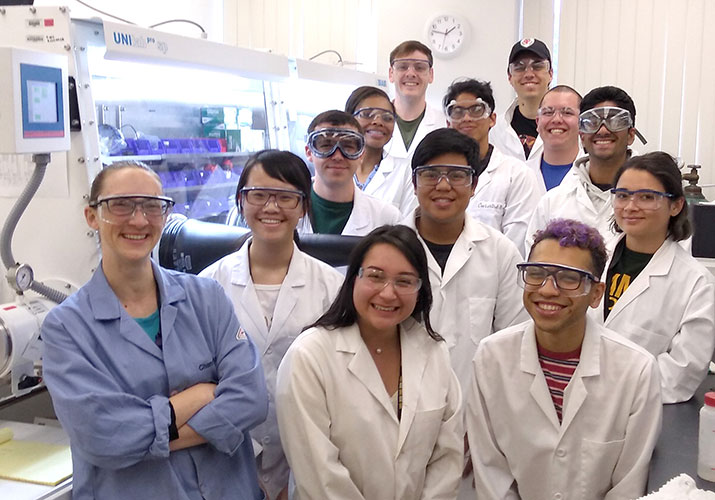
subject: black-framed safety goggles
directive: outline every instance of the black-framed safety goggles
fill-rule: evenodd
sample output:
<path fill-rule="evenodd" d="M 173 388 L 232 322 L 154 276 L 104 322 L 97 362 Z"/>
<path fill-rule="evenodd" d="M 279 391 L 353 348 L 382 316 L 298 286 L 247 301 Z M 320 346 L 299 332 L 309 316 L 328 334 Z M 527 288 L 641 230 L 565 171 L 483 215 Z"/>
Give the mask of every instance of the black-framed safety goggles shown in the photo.
<path fill-rule="evenodd" d="M 329 158 L 339 149 L 342 155 L 346 158 L 352 160 L 359 158 L 363 154 L 365 143 L 363 135 L 353 130 L 338 128 L 324 128 L 310 133 L 307 141 L 308 147 L 312 153 L 319 158 Z"/>
<path fill-rule="evenodd" d="M 518 282 L 521 287 L 528 291 L 536 291 L 544 286 L 549 277 L 553 278 L 555 286 L 564 294 L 570 296 L 578 296 L 588 294 L 591 288 L 591 283 L 598 283 L 599 281 L 591 272 L 581 269 L 568 266 L 550 263 L 536 262 L 526 262 L 517 264 L 519 278 Z M 581 287 L 585 281 L 586 285 Z"/>

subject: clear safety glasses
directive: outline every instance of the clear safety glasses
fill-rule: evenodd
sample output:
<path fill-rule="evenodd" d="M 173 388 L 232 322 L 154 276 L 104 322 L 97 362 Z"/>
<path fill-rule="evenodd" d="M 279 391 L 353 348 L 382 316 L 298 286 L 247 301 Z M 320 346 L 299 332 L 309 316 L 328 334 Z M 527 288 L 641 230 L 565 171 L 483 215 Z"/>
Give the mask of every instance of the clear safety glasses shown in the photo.
<path fill-rule="evenodd" d="M 366 107 L 356 110 L 353 114 L 353 116 L 360 120 L 372 122 L 378 119 L 387 124 L 395 123 L 395 114 L 389 110 L 381 108 Z"/>
<path fill-rule="evenodd" d="M 461 165 L 431 165 L 427 166 L 420 166 L 415 168 L 413 174 L 417 187 L 430 187 L 437 186 L 443 178 L 453 187 L 460 187 L 472 185 L 473 175 L 473 168 Z"/>
<path fill-rule="evenodd" d="M 244 188 L 239 191 L 242 200 L 244 200 L 249 204 L 262 207 L 266 205 L 273 199 L 276 206 L 283 209 L 295 209 L 304 200 L 304 194 L 299 191 L 287 189 L 275 188 L 250 187 Z"/>
<path fill-rule="evenodd" d="M 591 288 L 591 284 L 600 281 L 591 273 L 581 269 L 556 264 L 535 262 L 522 263 L 517 264 L 519 280 L 518 281 L 519 285 L 527 291 L 537 291 L 546 284 L 549 277 L 553 278 L 554 285 L 566 296 L 582 296 L 588 294 Z"/>
<path fill-rule="evenodd" d="M 339 149 L 344 157 L 351 160 L 359 158 L 363 152 L 365 143 L 363 135 L 350 129 L 332 128 L 324 128 L 310 133 L 308 137 L 308 146 L 311 152 L 318 158 L 327 158 L 333 155 Z"/>
<path fill-rule="evenodd" d="M 160 196 L 155 196 L 137 195 L 129 194 L 103 197 L 94 202 L 89 204 L 90 207 L 100 209 L 100 218 L 105 222 L 112 224 L 118 224 L 126 221 L 134 216 L 138 207 L 149 223 L 163 223 L 164 218 L 174 205 L 175 203 L 171 198 Z"/>
<path fill-rule="evenodd" d="M 639 209 L 651 211 L 659 209 L 662 205 L 664 198 L 672 199 L 676 197 L 672 194 L 648 189 L 643 189 L 632 191 L 622 188 L 614 188 L 610 190 L 612 198 L 613 207 L 620 209 L 625 208 L 629 202 L 633 202 Z"/>
<path fill-rule="evenodd" d="M 555 108 L 550 106 L 546 106 L 538 109 L 538 116 L 543 118 L 550 119 L 554 118 L 557 114 L 563 119 L 574 118 L 578 116 L 578 111 L 570 107 Z"/>
<path fill-rule="evenodd" d="M 399 295 L 409 295 L 417 293 L 422 284 L 422 280 L 414 275 L 406 274 L 399 275 L 395 277 L 388 276 L 382 269 L 370 267 L 366 268 L 361 267 L 358 271 L 358 277 L 364 281 L 370 288 L 376 291 L 381 291 L 391 283 L 395 291 Z"/>
<path fill-rule="evenodd" d="M 543 60 L 523 59 L 509 64 L 509 70 L 511 75 L 521 75 L 530 69 L 535 73 L 549 71 L 550 67 L 550 64 L 548 60 Z"/>
<path fill-rule="evenodd" d="M 579 119 L 579 131 L 583 133 L 592 134 L 596 133 L 604 124 L 610 132 L 616 132 L 633 127 L 633 121 L 629 111 L 618 107 L 607 106 L 605 107 L 593 108 L 580 114 Z"/>
<path fill-rule="evenodd" d="M 487 118 L 491 115 L 491 109 L 480 97 L 475 100 L 470 102 L 465 102 L 457 103 L 457 101 L 453 100 L 446 106 L 445 111 L 446 114 L 452 122 L 458 122 L 464 120 L 468 116 L 473 119 L 477 120 Z"/>
<path fill-rule="evenodd" d="M 395 59 L 392 64 L 393 70 L 399 73 L 403 73 L 408 71 L 411 67 L 418 74 L 426 74 L 432 66 L 429 61 L 421 59 Z"/>

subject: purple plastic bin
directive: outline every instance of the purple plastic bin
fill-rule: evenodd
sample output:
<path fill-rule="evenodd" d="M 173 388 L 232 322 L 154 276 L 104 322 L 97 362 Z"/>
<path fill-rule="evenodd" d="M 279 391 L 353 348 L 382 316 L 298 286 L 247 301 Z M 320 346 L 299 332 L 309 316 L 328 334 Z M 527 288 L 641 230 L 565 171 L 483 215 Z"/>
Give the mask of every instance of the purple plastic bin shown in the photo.
<path fill-rule="evenodd" d="M 179 139 L 180 149 L 180 153 L 185 154 L 190 154 L 195 152 L 191 139 Z"/>
<path fill-rule="evenodd" d="M 206 146 L 206 149 L 210 152 L 216 153 L 220 153 L 221 151 L 221 143 L 218 139 L 214 139 L 210 138 L 209 139 L 205 139 L 203 140 Z"/>
<path fill-rule="evenodd" d="M 121 153 L 124 155 L 135 155 L 139 153 L 137 153 L 136 144 L 136 140 L 134 139 L 126 139 L 126 149 Z"/>
<path fill-rule="evenodd" d="M 152 154 L 151 148 L 150 141 L 143 139 L 135 139 L 135 149 L 137 155 L 148 155 Z"/>
<path fill-rule="evenodd" d="M 179 139 L 162 139 L 163 147 L 166 154 L 177 154 L 181 153 L 181 145 Z"/>

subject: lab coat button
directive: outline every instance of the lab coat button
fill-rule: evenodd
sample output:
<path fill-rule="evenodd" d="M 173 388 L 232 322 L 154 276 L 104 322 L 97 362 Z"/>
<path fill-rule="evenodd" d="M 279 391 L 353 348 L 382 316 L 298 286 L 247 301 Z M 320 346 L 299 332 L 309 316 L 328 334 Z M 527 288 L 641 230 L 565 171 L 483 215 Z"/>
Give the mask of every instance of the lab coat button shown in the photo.
<path fill-rule="evenodd" d="M 558 493 L 555 493 L 553 497 L 554 499 L 555 500 L 562 500 L 563 496 L 562 494 L 557 492 Z"/>
<path fill-rule="evenodd" d="M 559 457 L 563 457 L 566 455 L 566 451 L 562 448 L 560 448 L 556 450 L 556 455 Z"/>

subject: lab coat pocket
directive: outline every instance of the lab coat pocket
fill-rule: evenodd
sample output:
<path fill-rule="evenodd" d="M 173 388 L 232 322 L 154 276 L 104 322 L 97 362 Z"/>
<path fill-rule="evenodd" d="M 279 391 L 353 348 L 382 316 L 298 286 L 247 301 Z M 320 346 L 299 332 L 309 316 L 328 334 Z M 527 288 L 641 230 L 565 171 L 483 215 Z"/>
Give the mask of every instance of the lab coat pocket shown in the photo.
<path fill-rule="evenodd" d="M 475 346 L 485 337 L 491 333 L 494 316 L 494 311 L 496 302 L 496 298 L 484 297 L 469 297 L 469 301 L 470 329 L 470 336 Z M 487 284 L 476 284 L 477 287 L 483 287 Z"/>
<path fill-rule="evenodd" d="M 411 464 L 423 472 L 428 463 L 434 449 L 439 433 L 447 406 L 445 405 L 440 408 L 420 411 L 416 411 L 405 442 L 402 453 L 410 457 Z"/>
<path fill-rule="evenodd" d="M 581 476 L 582 496 L 582 500 L 591 499 L 603 498 L 612 486 L 612 476 L 619 457 L 621 453 L 625 440 L 617 440 L 605 442 L 592 441 L 587 439 L 582 439 L 581 460 L 581 466 L 579 472 Z"/>
<path fill-rule="evenodd" d="M 657 331 L 645 329 L 631 323 L 623 326 L 617 331 L 619 333 L 647 350 L 655 356 L 666 351 L 672 338 L 672 335 L 664 335 Z"/>

